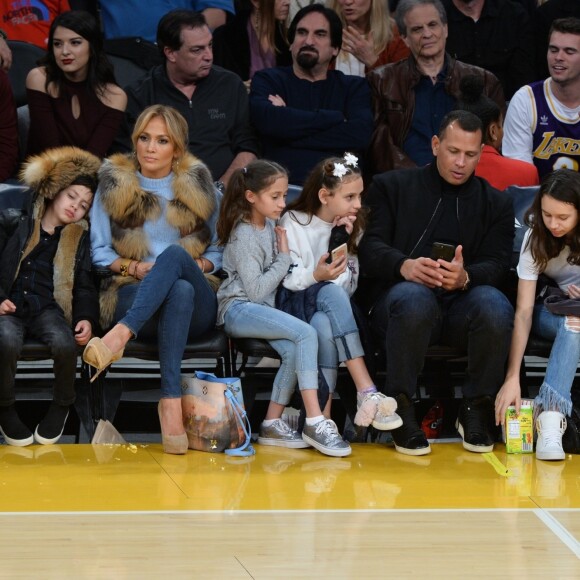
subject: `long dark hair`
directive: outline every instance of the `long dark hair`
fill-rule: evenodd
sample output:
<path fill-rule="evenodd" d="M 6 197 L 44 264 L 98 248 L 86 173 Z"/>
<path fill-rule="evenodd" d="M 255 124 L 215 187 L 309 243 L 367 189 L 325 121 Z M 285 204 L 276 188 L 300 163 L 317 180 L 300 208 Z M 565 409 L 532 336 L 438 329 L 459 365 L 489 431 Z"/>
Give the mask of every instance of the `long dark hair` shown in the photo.
<path fill-rule="evenodd" d="M 337 188 L 344 182 L 357 177 L 362 177 L 360 167 L 347 162 L 351 154 L 346 153 L 342 158 L 336 157 L 328 158 L 318 163 L 307 176 L 300 196 L 286 207 L 284 213 L 290 212 L 290 218 L 300 224 L 305 226 L 309 224 L 322 205 L 318 192 L 324 187 L 332 197 Z M 365 208 L 361 208 L 354 223 L 352 233 L 347 244 L 349 253 L 357 254 L 358 242 L 366 224 L 366 213 Z M 293 212 L 297 210 L 308 215 L 307 223 L 301 223 Z M 335 175 L 335 169 L 338 164 L 346 171 L 342 176 Z"/>
<path fill-rule="evenodd" d="M 245 196 L 245 192 L 249 190 L 257 194 L 272 184 L 279 178 L 288 176 L 287 172 L 282 166 L 275 162 L 266 160 L 255 160 L 243 168 L 235 170 L 230 177 L 220 208 L 219 216 L 216 227 L 220 245 L 225 245 L 228 241 L 232 231 L 240 220 L 250 220 L 252 206 Z"/>
<path fill-rule="evenodd" d="M 549 260 L 558 256 L 567 244 L 570 248 L 570 253 L 567 260 L 569 264 L 580 265 L 580 222 L 570 235 L 562 238 L 557 238 L 553 236 L 544 223 L 542 216 L 541 200 L 546 194 L 558 201 L 573 205 L 576 210 L 580 213 L 580 173 L 567 169 L 561 169 L 552 172 L 544 177 L 532 205 L 527 211 L 524 218 L 524 223 L 532 230 L 526 247 L 529 247 L 535 264 L 540 273 L 544 271 Z"/>
<path fill-rule="evenodd" d="M 88 41 L 90 49 L 88 66 L 87 85 L 88 91 L 102 97 L 107 84 L 116 84 L 113 68 L 103 49 L 103 37 L 96 19 L 88 12 L 80 10 L 63 12 L 55 18 L 51 25 L 48 39 L 47 54 L 39 61 L 39 65 L 44 66 L 46 71 L 46 80 L 45 89 L 48 93 L 49 84 L 53 85 L 59 95 L 65 78 L 64 72 L 57 64 L 54 54 L 53 44 L 55 31 L 57 27 L 69 29 Z"/>

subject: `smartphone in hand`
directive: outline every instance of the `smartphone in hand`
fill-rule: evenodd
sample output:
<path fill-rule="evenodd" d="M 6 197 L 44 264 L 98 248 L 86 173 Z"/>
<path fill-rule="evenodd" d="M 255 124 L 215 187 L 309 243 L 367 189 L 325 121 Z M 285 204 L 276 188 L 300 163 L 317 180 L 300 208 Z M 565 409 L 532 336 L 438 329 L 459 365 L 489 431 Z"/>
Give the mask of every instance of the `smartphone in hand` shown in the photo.
<path fill-rule="evenodd" d="M 347 258 L 347 245 L 348 244 L 344 243 L 333 250 L 332 249 L 331 256 L 331 262 L 333 262 L 343 257 Z"/>
<path fill-rule="evenodd" d="M 448 262 L 452 261 L 455 255 L 455 246 L 451 244 L 444 243 L 438 242 L 434 242 L 432 246 L 431 254 L 430 258 L 436 261 L 439 259 L 442 259 Z"/>

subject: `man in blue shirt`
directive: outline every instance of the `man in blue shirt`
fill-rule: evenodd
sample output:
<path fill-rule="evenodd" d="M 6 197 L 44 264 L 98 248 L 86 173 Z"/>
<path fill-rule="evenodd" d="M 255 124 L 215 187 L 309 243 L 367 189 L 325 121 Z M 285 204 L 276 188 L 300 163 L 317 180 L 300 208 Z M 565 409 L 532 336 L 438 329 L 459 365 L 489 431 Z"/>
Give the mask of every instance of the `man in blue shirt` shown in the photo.
<path fill-rule="evenodd" d="M 339 52 L 342 42 L 342 23 L 335 12 L 319 4 L 314 4 L 305 7 L 298 12 L 290 25 L 288 33 L 293 63 L 291 67 L 277 67 L 260 71 L 253 77 L 250 95 L 250 114 L 252 122 L 262 140 L 262 156 L 287 166 L 292 184 L 302 184 L 309 171 L 322 159 L 332 156 L 341 156 L 347 151 L 354 152 L 361 156 L 368 146 L 372 130 L 372 118 L 368 83 L 364 78 L 346 75 L 339 71 L 329 70 L 329 66 Z"/>

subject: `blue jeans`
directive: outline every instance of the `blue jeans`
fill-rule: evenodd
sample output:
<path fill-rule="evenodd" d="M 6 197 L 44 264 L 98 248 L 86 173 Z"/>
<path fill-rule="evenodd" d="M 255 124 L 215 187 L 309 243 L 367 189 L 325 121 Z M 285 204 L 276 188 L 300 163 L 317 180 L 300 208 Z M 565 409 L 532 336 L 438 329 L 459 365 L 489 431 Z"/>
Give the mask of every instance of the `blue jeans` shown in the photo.
<path fill-rule="evenodd" d="M 318 336 L 318 362 L 331 392 L 335 391 L 339 363 L 365 355 L 361 342 L 357 325 L 353 315 L 348 293 L 341 287 L 331 283 L 321 287 L 317 295 L 317 311 L 309 323 L 316 329 Z"/>
<path fill-rule="evenodd" d="M 42 311 L 37 315 L 26 318 L 22 318 L 9 314 L 0 316 L 0 406 L 8 406 L 14 404 L 15 400 L 14 391 L 14 381 L 19 357 L 21 353 L 24 341 L 27 336 L 36 339 L 50 347 L 51 357 L 54 361 L 54 370 L 55 380 L 53 390 L 53 401 L 59 405 L 68 406 L 75 402 L 75 383 L 77 364 L 77 347 L 72 329 L 65 319 L 61 309 L 51 308 Z"/>
<path fill-rule="evenodd" d="M 224 318 L 224 326 L 227 333 L 234 338 L 257 338 L 267 340 L 281 357 L 281 365 L 274 380 L 271 400 L 281 405 L 288 405 L 293 395 L 297 379 L 300 390 L 318 389 L 317 353 L 318 345 L 316 330 L 306 323 L 291 315 L 271 307 L 246 301 L 236 300 L 229 307 Z"/>
<path fill-rule="evenodd" d="M 463 391 L 464 397 L 471 398 L 485 395 L 494 396 L 503 382 L 513 323 L 513 308 L 502 292 L 490 286 L 477 286 L 465 292 L 438 293 L 418 283 L 404 281 L 392 286 L 377 302 L 371 314 L 371 328 L 384 342 L 387 360 L 386 379 L 386 393 L 392 396 L 403 392 L 411 397 L 415 394 L 418 375 L 422 369 L 427 349 L 430 344 L 440 344 L 467 349 L 468 366 Z"/>
<path fill-rule="evenodd" d="M 553 342 L 543 383 L 535 400 L 535 406 L 538 411 L 547 410 L 557 410 L 568 416 L 571 416 L 572 409 L 571 390 L 580 357 L 580 331 L 569 329 L 566 323 L 566 317 L 550 313 L 542 303 L 535 306 L 532 327 L 534 333 Z"/>
<path fill-rule="evenodd" d="M 188 339 L 195 338 L 214 328 L 217 310 L 217 302 L 215 293 L 196 263 L 184 249 L 177 245 L 171 245 L 158 256 L 154 265 L 142 282 L 119 288 L 118 301 L 114 319 L 129 328 L 136 338 L 139 334 L 144 338 L 157 338 L 159 355 L 162 397 L 176 398 L 181 396 L 181 361 Z"/>

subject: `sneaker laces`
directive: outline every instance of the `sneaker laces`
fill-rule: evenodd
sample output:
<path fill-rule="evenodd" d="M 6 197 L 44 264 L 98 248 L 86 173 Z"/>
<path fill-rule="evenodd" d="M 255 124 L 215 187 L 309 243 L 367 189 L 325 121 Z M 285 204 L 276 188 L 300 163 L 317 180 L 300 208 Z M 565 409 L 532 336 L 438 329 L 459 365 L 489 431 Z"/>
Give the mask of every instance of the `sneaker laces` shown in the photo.
<path fill-rule="evenodd" d="M 294 432 L 293 431 L 288 424 L 284 421 L 280 419 L 276 419 L 275 423 L 273 423 L 273 427 L 275 426 L 278 430 L 283 432 L 286 434 L 291 434 Z"/>
<path fill-rule="evenodd" d="M 551 428 L 547 428 L 543 429 L 540 422 L 540 433 L 544 440 L 546 446 L 557 445 L 555 446 L 561 447 L 562 443 L 562 436 L 566 429 L 566 419 L 562 417 L 559 427 Z"/>
<path fill-rule="evenodd" d="M 328 419 L 318 422 L 315 427 L 316 427 L 315 432 L 322 435 L 329 436 L 333 436 L 337 437 L 339 436 L 337 427 L 335 423 L 331 419 Z"/>

